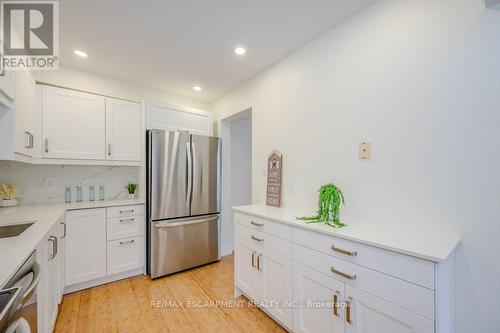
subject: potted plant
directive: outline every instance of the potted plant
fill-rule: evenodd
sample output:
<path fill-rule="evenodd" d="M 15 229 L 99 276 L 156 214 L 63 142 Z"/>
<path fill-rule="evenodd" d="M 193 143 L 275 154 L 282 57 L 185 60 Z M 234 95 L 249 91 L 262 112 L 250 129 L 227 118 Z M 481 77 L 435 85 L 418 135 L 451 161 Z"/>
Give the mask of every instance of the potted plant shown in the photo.
<path fill-rule="evenodd" d="M 135 197 L 135 193 L 138 186 L 138 184 L 134 183 L 129 183 L 124 187 L 127 189 L 128 193 L 128 198 L 130 199 L 134 199 Z"/>
<path fill-rule="evenodd" d="M 20 196 L 20 195 L 15 185 L 6 185 L 4 183 L 0 189 L 0 207 L 11 207 L 16 206 L 18 202 L 17 200 Z"/>
<path fill-rule="evenodd" d="M 296 217 L 300 220 L 303 220 L 307 223 L 322 223 L 329 226 L 334 227 L 343 227 L 347 225 L 340 221 L 340 208 L 341 204 L 345 204 L 343 194 L 340 188 L 339 188 L 334 184 L 330 183 L 322 186 L 319 188 L 318 210 L 316 215 L 307 217 Z"/>

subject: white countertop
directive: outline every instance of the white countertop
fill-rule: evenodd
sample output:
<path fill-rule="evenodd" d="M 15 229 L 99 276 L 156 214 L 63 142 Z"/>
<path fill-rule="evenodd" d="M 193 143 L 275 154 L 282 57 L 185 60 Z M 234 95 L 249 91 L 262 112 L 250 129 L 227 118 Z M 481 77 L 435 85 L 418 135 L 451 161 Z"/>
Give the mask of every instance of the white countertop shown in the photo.
<path fill-rule="evenodd" d="M 29 256 L 54 225 L 63 215 L 66 211 L 71 210 L 87 209 L 140 204 L 144 203 L 144 199 L 132 199 L 128 200 L 112 200 L 63 204 L 55 204 L 24 206 L 20 206 L 9 208 L 0 208 L 0 225 L 4 225 L 15 224 L 25 222 L 34 221 L 36 222 L 18 237 L 0 239 L 0 288 L 4 286 L 21 265 Z"/>
<path fill-rule="evenodd" d="M 455 249 L 460 241 L 460 237 L 454 235 L 440 234 L 407 228 L 402 228 L 374 223 L 353 224 L 342 228 L 335 228 L 318 223 L 308 223 L 296 219 L 297 216 L 312 215 L 313 211 L 308 213 L 299 212 L 284 208 L 278 208 L 261 205 L 250 205 L 244 206 L 233 207 L 234 211 L 244 213 L 310 230 L 388 250 L 435 262 L 444 262 Z"/>

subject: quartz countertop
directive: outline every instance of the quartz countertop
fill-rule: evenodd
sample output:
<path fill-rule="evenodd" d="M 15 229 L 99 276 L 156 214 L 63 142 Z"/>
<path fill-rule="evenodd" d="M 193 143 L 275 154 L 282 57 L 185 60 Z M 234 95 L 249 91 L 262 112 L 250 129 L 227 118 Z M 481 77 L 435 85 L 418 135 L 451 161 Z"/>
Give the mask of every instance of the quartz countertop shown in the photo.
<path fill-rule="evenodd" d="M 52 227 L 57 223 L 66 211 L 73 210 L 100 208 L 141 204 L 145 203 L 143 199 L 129 199 L 127 200 L 108 200 L 102 201 L 61 204 L 34 205 L 28 206 L 19 206 L 8 208 L 0 208 L 0 226 L 28 222 L 36 222 L 20 235 L 16 237 L 6 238 L 0 239 L 0 288 L 2 288 L 47 234 Z"/>
<path fill-rule="evenodd" d="M 249 205 L 233 207 L 234 211 L 259 217 L 314 231 L 344 239 L 353 241 L 423 259 L 439 263 L 445 261 L 453 252 L 460 242 L 460 237 L 456 235 L 442 234 L 408 228 L 397 227 L 375 223 L 364 223 L 354 224 L 341 228 L 335 228 L 318 223 L 308 223 L 296 219 L 297 216 L 311 215 L 306 213 L 284 208 L 278 208 L 261 205 Z"/>

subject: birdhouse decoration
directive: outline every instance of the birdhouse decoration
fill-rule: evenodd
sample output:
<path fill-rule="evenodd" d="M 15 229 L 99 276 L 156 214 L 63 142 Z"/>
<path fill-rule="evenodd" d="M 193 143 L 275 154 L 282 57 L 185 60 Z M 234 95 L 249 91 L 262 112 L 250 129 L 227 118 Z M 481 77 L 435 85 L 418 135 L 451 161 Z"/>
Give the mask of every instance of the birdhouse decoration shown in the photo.
<path fill-rule="evenodd" d="M 280 207 L 281 203 L 281 190 L 282 168 L 282 154 L 275 150 L 269 155 L 268 160 L 267 185 L 266 202 L 268 206 Z"/>

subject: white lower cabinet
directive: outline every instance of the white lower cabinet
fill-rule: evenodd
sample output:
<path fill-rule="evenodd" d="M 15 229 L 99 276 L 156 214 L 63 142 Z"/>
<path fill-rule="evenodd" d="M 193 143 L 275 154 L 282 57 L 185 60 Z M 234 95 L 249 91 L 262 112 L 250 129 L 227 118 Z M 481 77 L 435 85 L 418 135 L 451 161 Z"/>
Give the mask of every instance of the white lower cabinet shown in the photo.
<path fill-rule="evenodd" d="M 344 284 L 336 279 L 327 276 L 297 263 L 294 263 L 293 270 L 293 298 L 295 302 L 293 317 L 293 324 L 294 332 L 303 333 L 337 333 L 344 332 L 345 328 L 344 314 L 339 302 L 342 302 L 344 297 Z"/>
<path fill-rule="evenodd" d="M 266 249 L 260 256 L 258 268 L 261 278 L 261 287 L 262 292 L 261 299 L 266 302 L 267 310 L 275 319 L 291 329 L 292 325 L 292 318 L 293 312 L 292 303 L 292 260 L 287 258 Z"/>
<path fill-rule="evenodd" d="M 106 276 L 106 208 L 99 208 L 97 209 L 91 209 L 71 211 L 66 214 L 66 284 L 71 285 L 99 278 Z"/>
<path fill-rule="evenodd" d="M 144 222 L 144 205 L 132 205 L 103 208 L 76 210 L 67 212 L 63 230 L 66 250 L 65 271 L 65 278 L 66 292 L 71 292 L 141 273 L 144 266 L 145 257 Z"/>
<path fill-rule="evenodd" d="M 37 248 L 37 259 L 41 266 L 41 277 L 38 289 L 38 332 L 52 332 L 55 324 L 58 312 L 58 306 L 60 302 L 62 280 L 61 275 L 63 268 L 64 250 L 61 246 L 61 241 L 60 224 L 56 223 L 49 231 Z"/>
<path fill-rule="evenodd" d="M 291 329 L 292 325 L 292 260 L 275 252 L 265 248 L 257 241 L 253 243 L 239 236 L 236 241 L 235 262 L 235 272 L 236 286 L 242 290 L 245 295 L 255 301 L 258 301 L 265 311 L 284 326 Z"/>
<path fill-rule="evenodd" d="M 346 310 L 350 317 L 346 319 L 346 333 L 430 333 L 434 332 L 434 321 L 421 316 L 356 288 L 346 285 L 346 298 L 348 306 Z"/>
<path fill-rule="evenodd" d="M 437 263 L 406 255 L 401 252 L 390 251 L 325 234 L 321 230 L 313 231 L 283 223 L 283 227 L 278 227 L 279 220 L 275 218 L 265 219 L 262 213 L 255 216 L 250 213 L 242 214 L 235 210 L 235 296 L 243 294 L 253 300 L 259 301 L 258 305 L 288 330 L 297 333 L 453 333 L 453 316 L 443 318 L 449 322 L 437 326 L 441 319 L 440 313 L 452 313 L 453 301 L 445 287 L 454 284 L 453 267 L 454 263 L 453 254 L 446 262 Z M 273 209 L 274 215 L 279 214 Z"/>
<path fill-rule="evenodd" d="M 109 241 L 107 244 L 107 274 L 110 275 L 128 271 L 140 268 L 144 266 L 144 236 L 139 237 Z"/>
<path fill-rule="evenodd" d="M 260 299 L 259 290 L 259 272 L 256 268 L 256 264 L 257 252 L 250 242 L 238 238 L 235 243 L 235 275 L 236 285 L 249 297 L 253 299 Z"/>

